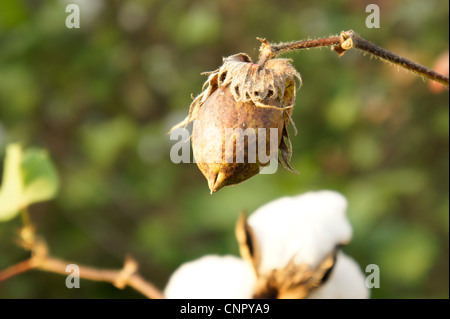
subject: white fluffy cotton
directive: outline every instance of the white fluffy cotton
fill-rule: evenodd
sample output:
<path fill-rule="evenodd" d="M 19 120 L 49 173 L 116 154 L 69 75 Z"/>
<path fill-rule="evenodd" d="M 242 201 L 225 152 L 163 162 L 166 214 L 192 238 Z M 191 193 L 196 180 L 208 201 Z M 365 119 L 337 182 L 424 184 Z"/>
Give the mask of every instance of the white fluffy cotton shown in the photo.
<path fill-rule="evenodd" d="M 193 261 L 188 262 L 180 266 L 171 276 L 164 292 L 167 299 L 247 299 L 252 298 L 255 282 L 255 277 L 254 272 L 250 264 L 239 258 L 234 256 L 226 256 L 208 255 Z"/>
<path fill-rule="evenodd" d="M 352 228 L 346 216 L 347 202 L 344 196 L 334 191 L 316 191 L 293 197 L 284 197 L 273 201 L 261 207 L 248 218 L 248 224 L 253 230 L 255 244 L 259 248 L 261 257 L 258 271 L 260 275 L 268 274 L 274 269 L 283 270 L 292 259 L 297 264 L 306 264 L 312 270 L 321 263 L 330 253 L 334 252 L 337 245 L 349 243 L 352 235 Z M 186 263 L 176 270 L 170 279 L 165 291 L 166 298 L 252 298 L 256 279 L 251 265 L 242 259 L 232 256 L 225 256 L 209 255 L 194 261 Z M 325 283 L 310 294 L 308 298 L 317 299 L 369 298 L 370 293 L 365 283 L 365 276 L 356 262 L 342 252 L 338 252 L 333 270 Z"/>
<path fill-rule="evenodd" d="M 335 249 L 336 245 L 349 242 L 352 235 L 352 228 L 346 217 L 347 202 L 344 196 L 337 192 L 325 191 L 310 192 L 294 197 L 284 197 L 273 201 L 261 207 L 249 217 L 248 223 L 253 229 L 257 244 L 260 248 L 261 258 L 259 269 L 260 273 L 266 273 L 274 269 L 283 269 L 293 257 L 297 264 L 305 263 L 311 267 L 315 267 L 331 252 Z"/>
<path fill-rule="evenodd" d="M 340 251 L 337 256 L 336 263 L 327 281 L 320 287 L 308 296 L 309 299 L 366 299 L 370 297 L 369 289 L 366 286 L 366 278 L 358 264 L 350 257 Z"/>

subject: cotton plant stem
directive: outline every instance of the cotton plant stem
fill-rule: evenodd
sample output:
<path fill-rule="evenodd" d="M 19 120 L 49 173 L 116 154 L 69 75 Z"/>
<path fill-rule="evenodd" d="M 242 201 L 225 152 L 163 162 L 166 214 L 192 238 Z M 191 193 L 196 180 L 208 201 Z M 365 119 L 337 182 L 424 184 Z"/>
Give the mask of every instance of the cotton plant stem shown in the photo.
<path fill-rule="evenodd" d="M 25 207 L 21 210 L 21 216 L 23 225 L 26 227 L 31 225 L 28 209 L 29 208 Z"/>
<path fill-rule="evenodd" d="M 286 52 L 296 50 L 327 46 L 336 45 L 340 45 L 340 36 L 336 36 L 328 38 L 323 38 L 312 40 L 303 40 L 285 44 L 271 45 L 273 52 L 277 55 Z"/>
<path fill-rule="evenodd" d="M 0 283 L 10 278 L 18 275 L 25 272 L 36 268 L 34 264 L 32 259 L 28 259 L 23 261 L 9 267 L 0 272 Z"/>
<path fill-rule="evenodd" d="M 20 274 L 32 270 L 38 270 L 60 274 L 66 276 L 71 275 L 67 271 L 67 266 L 71 264 L 78 265 L 79 277 L 87 280 L 107 282 L 112 284 L 117 288 L 122 289 L 128 286 L 134 289 L 150 299 L 163 299 L 164 297 L 161 291 L 151 283 L 147 281 L 137 272 L 138 266 L 136 261 L 130 257 L 126 257 L 124 267 L 118 270 L 100 269 L 82 265 L 53 257 L 49 255 L 47 245 L 35 236 L 33 243 L 22 240 L 21 244 L 26 249 L 31 251 L 32 255 L 29 259 L 23 261 L 9 267 L 0 272 L 0 283 Z"/>
<path fill-rule="evenodd" d="M 297 41 L 289 43 L 276 44 L 272 44 L 263 39 L 259 39 L 262 43 L 260 51 L 260 59 L 258 65 L 262 66 L 270 59 L 282 53 L 297 50 L 328 46 L 334 46 L 334 49 L 340 56 L 348 50 L 354 48 L 361 50 L 381 59 L 395 64 L 401 67 L 449 87 L 449 77 L 439 73 L 427 67 L 400 56 L 392 52 L 378 46 L 360 37 L 352 30 L 348 31 L 342 32 L 340 36 L 336 36 L 312 40 Z"/>
<path fill-rule="evenodd" d="M 395 54 L 368 41 L 356 35 L 353 31 L 349 31 L 352 35 L 353 46 L 358 49 L 362 50 L 380 58 L 400 66 L 408 70 L 418 74 L 445 85 L 448 87 L 449 85 L 449 77 L 441 74 L 427 67 Z"/>
<path fill-rule="evenodd" d="M 112 284 L 118 288 L 122 289 L 128 286 L 134 289 L 150 299 L 163 299 L 164 297 L 162 293 L 152 284 L 147 281 L 137 273 L 127 273 L 126 268 L 126 264 L 123 269 L 119 270 L 99 269 L 77 264 L 79 268 L 79 274 L 80 278 L 96 281 L 107 282 Z M 31 270 L 38 270 L 60 274 L 66 276 L 70 275 L 66 270 L 67 265 L 72 264 L 70 262 L 49 256 L 39 261 L 32 257 L 29 259 L 18 263 L 0 272 L 0 283 L 10 278 Z"/>

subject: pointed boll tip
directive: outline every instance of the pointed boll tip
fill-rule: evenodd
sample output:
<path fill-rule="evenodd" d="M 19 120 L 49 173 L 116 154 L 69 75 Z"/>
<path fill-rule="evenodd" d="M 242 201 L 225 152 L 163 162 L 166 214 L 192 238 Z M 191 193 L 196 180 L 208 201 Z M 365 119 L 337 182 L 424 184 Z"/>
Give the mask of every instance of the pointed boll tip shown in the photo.
<path fill-rule="evenodd" d="M 208 185 L 210 190 L 210 194 L 212 194 L 216 192 L 226 185 L 226 174 L 225 174 L 221 171 L 220 170 L 217 174 L 210 176 L 212 177 L 208 179 Z"/>

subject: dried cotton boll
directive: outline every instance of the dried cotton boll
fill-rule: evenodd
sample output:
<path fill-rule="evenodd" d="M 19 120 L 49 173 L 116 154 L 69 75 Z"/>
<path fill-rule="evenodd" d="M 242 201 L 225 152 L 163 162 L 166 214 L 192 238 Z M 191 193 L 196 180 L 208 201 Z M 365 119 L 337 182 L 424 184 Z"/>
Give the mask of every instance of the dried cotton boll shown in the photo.
<path fill-rule="evenodd" d="M 224 59 L 224 63 L 218 70 L 211 72 L 203 87 L 203 91 L 191 104 L 188 117 L 182 122 L 175 126 L 172 130 L 194 121 L 192 143 L 195 160 L 199 168 L 208 181 L 209 187 L 212 193 L 217 191 L 224 186 L 238 184 L 256 175 L 261 169 L 269 164 L 271 159 L 278 155 L 278 148 L 282 156 L 278 160 L 284 167 L 293 171 L 290 165 L 292 150 L 286 126 L 292 121 L 291 116 L 296 94 L 296 79 L 301 85 L 301 77 L 287 59 L 270 59 L 263 65 L 254 64 L 246 54 L 240 53 Z"/>
<path fill-rule="evenodd" d="M 247 262 L 235 256 L 228 256 L 208 255 L 193 261 L 183 264 L 172 274 L 164 291 L 165 297 L 169 299 L 252 299 L 255 281 L 255 277 L 252 266 Z"/>
<path fill-rule="evenodd" d="M 244 217 L 239 220 L 236 229 L 236 233 L 240 247 L 242 257 L 252 263 L 258 279 L 255 290 L 255 298 L 305 298 L 316 288 L 321 286 L 332 272 L 339 255 L 338 248 L 350 241 L 352 234 L 352 228 L 346 216 L 347 202 L 344 196 L 336 192 L 330 191 L 307 192 L 303 195 L 292 197 L 284 197 L 273 201 L 256 210 L 246 221 Z"/>
<path fill-rule="evenodd" d="M 264 128 L 276 128 L 276 139 L 273 143 L 275 149 L 271 153 L 277 152 L 282 137 L 284 125 L 284 110 L 257 107 L 252 102 L 244 103 L 235 101 L 228 86 L 215 91 L 199 111 L 198 118 L 194 123 L 192 139 L 193 151 L 198 167 L 207 179 L 211 192 L 215 192 L 224 186 L 237 184 L 259 173 L 261 167 L 268 166 L 269 162 L 261 162 L 258 155 L 258 144 L 259 138 L 264 138 L 265 155 L 271 150 L 271 138 Z M 245 132 L 255 133 L 253 138 L 245 137 Z M 265 138 L 258 134 L 258 129 L 264 129 Z M 240 162 L 237 157 L 240 153 L 244 155 Z M 212 127 L 218 134 L 210 134 Z M 256 146 L 253 150 L 249 147 L 249 143 Z M 236 128 L 243 128 L 240 130 L 233 130 Z M 227 146 L 231 152 L 227 153 Z M 228 132 L 225 128 L 231 128 Z M 255 159 L 251 159 L 253 153 Z M 222 143 L 217 143 L 218 139 Z"/>

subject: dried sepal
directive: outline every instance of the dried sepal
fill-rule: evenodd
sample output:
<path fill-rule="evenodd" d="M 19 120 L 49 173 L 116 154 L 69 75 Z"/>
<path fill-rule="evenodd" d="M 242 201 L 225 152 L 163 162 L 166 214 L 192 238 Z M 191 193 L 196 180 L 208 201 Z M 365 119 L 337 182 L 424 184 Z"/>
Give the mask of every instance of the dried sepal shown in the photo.
<path fill-rule="evenodd" d="M 251 264 L 253 268 L 256 275 L 258 275 L 258 271 L 260 259 L 260 248 L 258 244 L 254 235 L 253 230 L 247 222 L 247 218 L 245 213 L 241 213 L 236 224 L 235 231 L 236 238 L 238 242 L 239 246 L 239 250 L 242 258 Z"/>
<path fill-rule="evenodd" d="M 340 43 L 332 48 L 338 55 L 340 57 L 348 50 L 349 50 L 354 47 L 353 38 L 352 40 L 353 32 L 354 31 L 346 32 L 342 31 L 340 35 Z"/>
<path fill-rule="evenodd" d="M 283 133 L 281 141 L 279 147 L 281 157 L 278 158 L 278 161 L 285 169 L 298 174 L 296 170 L 291 167 L 290 163 L 292 155 L 292 144 L 289 137 L 288 132 L 285 125 L 283 129 Z"/>
<path fill-rule="evenodd" d="M 296 88 L 295 83 L 292 83 L 292 79 L 298 80 L 299 88 L 302 84 L 302 80 L 300 75 L 290 63 L 290 59 L 273 59 L 268 61 L 262 69 L 256 64 L 252 63 L 251 59 L 246 53 L 239 53 L 223 59 L 223 65 L 215 71 L 202 73 L 209 75 L 202 88 L 202 92 L 193 101 L 190 106 L 189 115 L 181 122 L 170 130 L 185 126 L 195 119 L 199 109 L 218 87 L 230 85 L 231 91 L 235 100 L 245 103 L 252 101 L 255 105 L 263 107 L 273 107 L 285 109 L 293 108 L 296 95 Z M 277 94 L 280 101 L 288 102 L 288 105 L 277 106 L 272 104 L 274 94 Z"/>
<path fill-rule="evenodd" d="M 262 69 L 256 64 L 252 63 L 250 59 L 247 55 L 242 53 L 224 59 L 224 64 L 217 70 L 218 86 L 230 86 L 232 94 L 236 101 L 246 103 L 251 101 L 256 105 L 262 107 L 272 107 L 284 109 L 292 108 L 295 100 L 295 84 L 291 81 L 296 78 L 301 86 L 301 78 L 299 74 L 291 64 L 289 59 L 277 59 L 269 60 Z M 276 100 L 280 101 L 279 105 L 273 105 Z M 274 99 L 274 95 L 277 95 L 278 99 Z"/>
<path fill-rule="evenodd" d="M 326 282 L 331 273 L 336 262 L 337 252 L 342 245 L 337 245 L 335 249 L 323 258 L 323 260 L 316 266 L 312 266 L 305 263 L 297 263 L 295 254 L 283 268 L 276 268 L 262 273 L 260 269 L 261 253 L 261 248 L 252 228 L 247 221 L 246 213 L 241 213 L 236 224 L 235 233 L 239 246 L 241 257 L 252 265 L 257 279 L 253 297 L 257 299 L 301 299 L 305 298 L 313 291 Z"/>
<path fill-rule="evenodd" d="M 327 255 L 324 259 L 317 267 L 313 268 L 304 263 L 296 265 L 294 256 L 284 269 L 273 269 L 269 274 L 259 274 L 256 285 L 254 294 L 254 298 L 259 299 L 263 298 L 278 299 L 304 299 L 313 291 L 322 285 L 330 274 L 336 261 L 336 250 Z"/>

